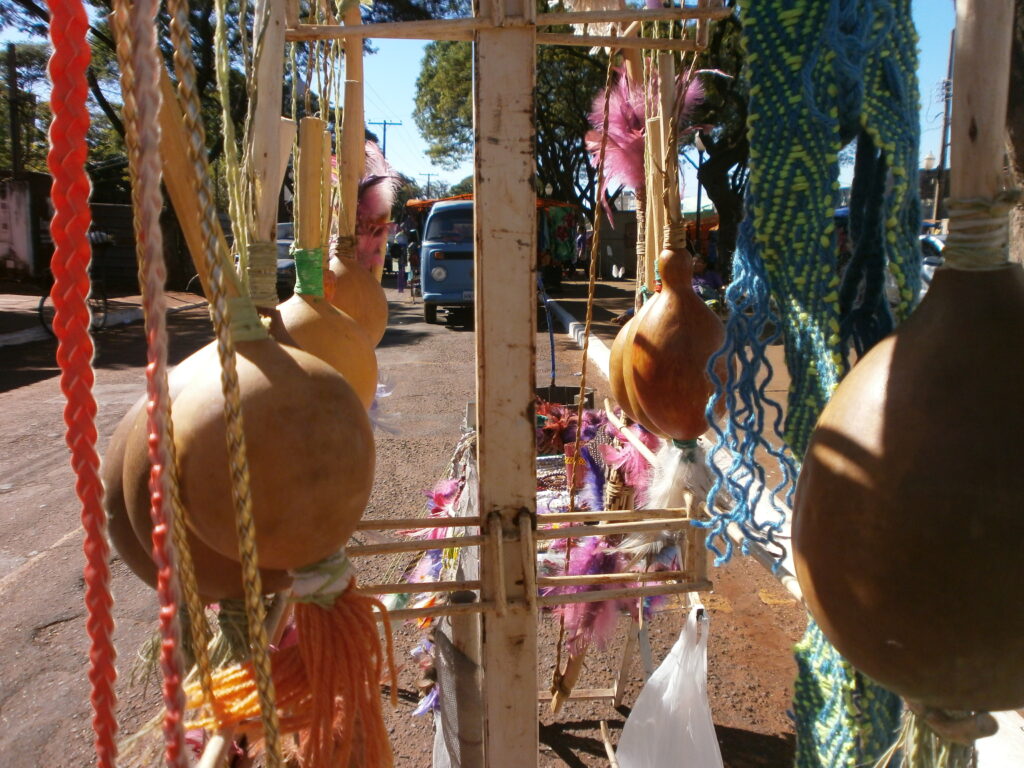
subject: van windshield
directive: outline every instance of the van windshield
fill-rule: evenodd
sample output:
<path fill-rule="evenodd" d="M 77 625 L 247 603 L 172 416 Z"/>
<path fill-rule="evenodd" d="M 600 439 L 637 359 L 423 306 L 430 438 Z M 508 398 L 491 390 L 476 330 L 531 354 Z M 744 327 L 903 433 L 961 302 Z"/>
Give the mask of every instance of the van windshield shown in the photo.
<path fill-rule="evenodd" d="M 449 243 L 473 243 L 473 213 L 472 209 L 440 210 L 431 216 L 425 238 L 429 241 L 437 241 Z"/>

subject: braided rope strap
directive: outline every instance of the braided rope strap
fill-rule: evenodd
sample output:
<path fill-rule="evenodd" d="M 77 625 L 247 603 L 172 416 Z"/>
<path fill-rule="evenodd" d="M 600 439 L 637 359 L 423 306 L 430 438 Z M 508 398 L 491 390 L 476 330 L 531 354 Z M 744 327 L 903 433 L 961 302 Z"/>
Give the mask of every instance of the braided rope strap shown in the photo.
<path fill-rule="evenodd" d="M 389 768 L 392 764 L 392 754 L 381 708 L 380 681 L 387 666 L 392 705 L 397 707 L 397 674 L 394 664 L 392 640 L 385 607 L 376 598 L 358 593 L 350 562 L 343 551 L 317 563 L 294 571 L 292 594 L 297 641 L 284 644 L 271 655 L 274 683 L 280 709 L 280 726 L 283 733 L 299 733 L 299 762 L 305 766 L 347 766 L 352 759 L 359 765 Z M 227 715 L 217 719 L 207 717 L 194 723 L 190 727 L 233 727 L 255 734 L 254 723 L 259 714 L 257 689 L 251 662 L 216 672 L 213 680 L 219 707 Z M 381 648 L 374 610 L 384 613 L 385 649 Z M 194 685 L 189 688 L 190 702 L 198 700 L 199 690 Z"/>
<path fill-rule="evenodd" d="M 192 176 L 197 194 L 204 256 L 208 263 L 210 279 L 210 309 L 216 335 L 221 374 L 232 499 L 238 540 L 250 643 L 257 684 L 258 700 L 265 746 L 265 762 L 268 768 L 280 768 L 282 763 L 276 700 L 271 673 L 261 580 L 255 543 L 255 527 L 235 352 L 235 341 L 267 339 L 267 335 L 251 302 L 247 297 L 227 296 L 228 285 L 237 286 L 233 270 L 214 235 L 216 218 L 192 54 L 188 4 L 182 0 L 168 0 L 168 10 L 171 16 L 171 35 L 175 48 L 174 59 L 188 139 L 188 159 L 193 168 Z"/>
<path fill-rule="evenodd" d="M 170 405 L 167 378 L 167 340 L 164 283 L 166 279 L 160 218 L 162 206 L 160 153 L 158 124 L 161 98 L 159 84 L 160 63 L 155 34 L 157 3 L 153 0 L 138 0 L 131 5 L 129 23 L 132 42 L 130 58 L 133 72 L 132 89 L 135 109 L 133 137 L 137 144 L 132 158 L 136 164 L 133 203 L 147 339 L 147 427 L 151 470 L 149 482 L 153 561 L 157 569 L 157 588 L 160 604 L 159 623 L 162 640 L 160 658 L 163 677 L 165 764 L 170 768 L 186 768 L 190 765 L 183 726 L 184 704 L 180 634 L 174 549 L 170 535 L 172 452 L 169 433 Z"/>
<path fill-rule="evenodd" d="M 53 48 L 48 70 L 53 84 L 51 99 L 53 113 L 47 162 L 54 179 L 51 194 L 54 212 L 50 230 L 55 248 L 51 263 L 54 280 L 52 295 L 55 308 L 54 331 L 58 339 L 57 360 L 61 370 L 60 387 L 67 401 L 64 411 L 67 444 L 70 450 L 84 531 L 86 627 L 90 640 L 89 667 L 95 754 L 99 768 L 113 768 L 116 760 L 116 669 L 106 527 L 95 420 L 97 406 L 93 395 L 94 373 L 91 365 L 94 349 L 89 333 L 91 315 L 86 301 L 90 289 L 89 266 L 91 255 L 87 234 L 90 224 L 89 181 L 84 168 L 87 155 L 86 135 L 89 126 L 86 73 L 91 53 L 86 38 L 89 21 L 81 0 L 49 0 L 50 32 Z"/>

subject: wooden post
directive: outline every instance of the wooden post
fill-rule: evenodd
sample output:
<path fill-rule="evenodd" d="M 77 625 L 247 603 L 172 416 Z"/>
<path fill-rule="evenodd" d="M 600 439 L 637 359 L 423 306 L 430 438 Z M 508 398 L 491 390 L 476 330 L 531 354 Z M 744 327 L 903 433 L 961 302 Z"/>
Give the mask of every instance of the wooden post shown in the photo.
<path fill-rule="evenodd" d="M 527 597 L 518 518 L 523 513 L 535 520 L 534 393 L 536 314 L 536 241 L 534 116 L 535 50 L 534 3 L 530 0 L 479 0 L 475 15 L 493 20 L 495 28 L 478 30 L 474 48 L 476 321 L 477 396 L 480 514 L 492 534 L 481 549 L 481 576 L 484 600 L 500 604 L 498 589 L 507 589 L 507 608 L 502 615 L 484 614 L 482 655 L 484 670 L 485 751 L 488 768 L 515 768 L 536 763 L 539 743 L 536 696 L 537 608 Z M 505 573 L 495 572 L 500 560 Z M 494 547 L 504 550 L 500 558 Z"/>

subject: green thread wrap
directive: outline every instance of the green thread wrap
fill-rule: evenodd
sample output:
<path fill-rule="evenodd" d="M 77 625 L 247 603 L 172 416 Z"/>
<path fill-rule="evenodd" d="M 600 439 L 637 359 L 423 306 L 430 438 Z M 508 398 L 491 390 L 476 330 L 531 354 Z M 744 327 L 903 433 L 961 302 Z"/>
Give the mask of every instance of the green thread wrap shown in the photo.
<path fill-rule="evenodd" d="M 295 263 L 296 275 L 295 292 L 296 294 L 320 298 L 324 297 L 323 262 L 323 256 L 322 249 L 303 249 L 295 248 L 292 252 Z"/>
<path fill-rule="evenodd" d="M 312 603 L 324 608 L 331 608 L 339 596 L 347 590 L 353 581 L 354 573 L 346 553 L 342 550 L 316 563 L 293 571 L 292 602 Z"/>
<path fill-rule="evenodd" d="M 268 334 L 252 301 L 247 295 L 227 298 L 227 318 L 229 325 L 229 331 L 234 341 L 258 341 L 268 338 Z"/>

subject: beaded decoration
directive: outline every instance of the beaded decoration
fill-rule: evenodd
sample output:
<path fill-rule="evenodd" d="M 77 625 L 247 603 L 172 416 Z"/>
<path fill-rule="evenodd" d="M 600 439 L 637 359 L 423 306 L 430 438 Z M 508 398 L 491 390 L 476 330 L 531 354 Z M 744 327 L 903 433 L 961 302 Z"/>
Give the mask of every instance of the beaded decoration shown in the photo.
<path fill-rule="evenodd" d="M 861 355 L 910 312 L 918 291 L 920 206 L 916 186 L 918 139 L 917 41 L 908 0 L 761 0 L 743 7 L 742 16 L 749 101 L 750 177 L 745 220 L 741 226 L 733 280 L 725 295 L 730 311 L 724 347 L 711 359 L 708 370 L 717 389 L 707 408 L 709 424 L 720 399 L 725 401 L 730 419 L 715 428 L 719 437 L 708 461 L 718 480 L 709 495 L 708 545 L 724 563 L 733 553 L 725 528 L 735 522 L 748 540 L 770 545 L 784 520 L 780 499 L 791 501 L 798 467 L 818 417 L 847 368 L 850 345 Z M 871 765 L 895 739 L 900 709 L 899 699 L 862 676 L 835 652 L 812 622 L 799 648 L 794 708 L 797 716 L 797 767 Z M 840 275 L 834 214 L 838 200 L 839 150 L 856 136 L 858 145 L 851 209 L 854 254 L 844 278 Z M 785 342 L 785 361 L 791 377 L 786 413 L 766 395 L 773 373 L 764 353 L 781 335 Z M 781 482 L 765 491 L 765 469 L 754 456 L 764 450 L 781 466 Z M 777 512 L 776 519 L 755 521 L 753 512 L 766 494 Z M 886 268 L 900 291 L 893 311 L 884 293 Z M 713 457 L 727 450 L 732 460 L 728 473 L 718 469 Z M 771 445 L 767 422 L 786 445 L 782 450 Z M 716 363 L 725 356 L 727 379 L 715 376 Z"/>

